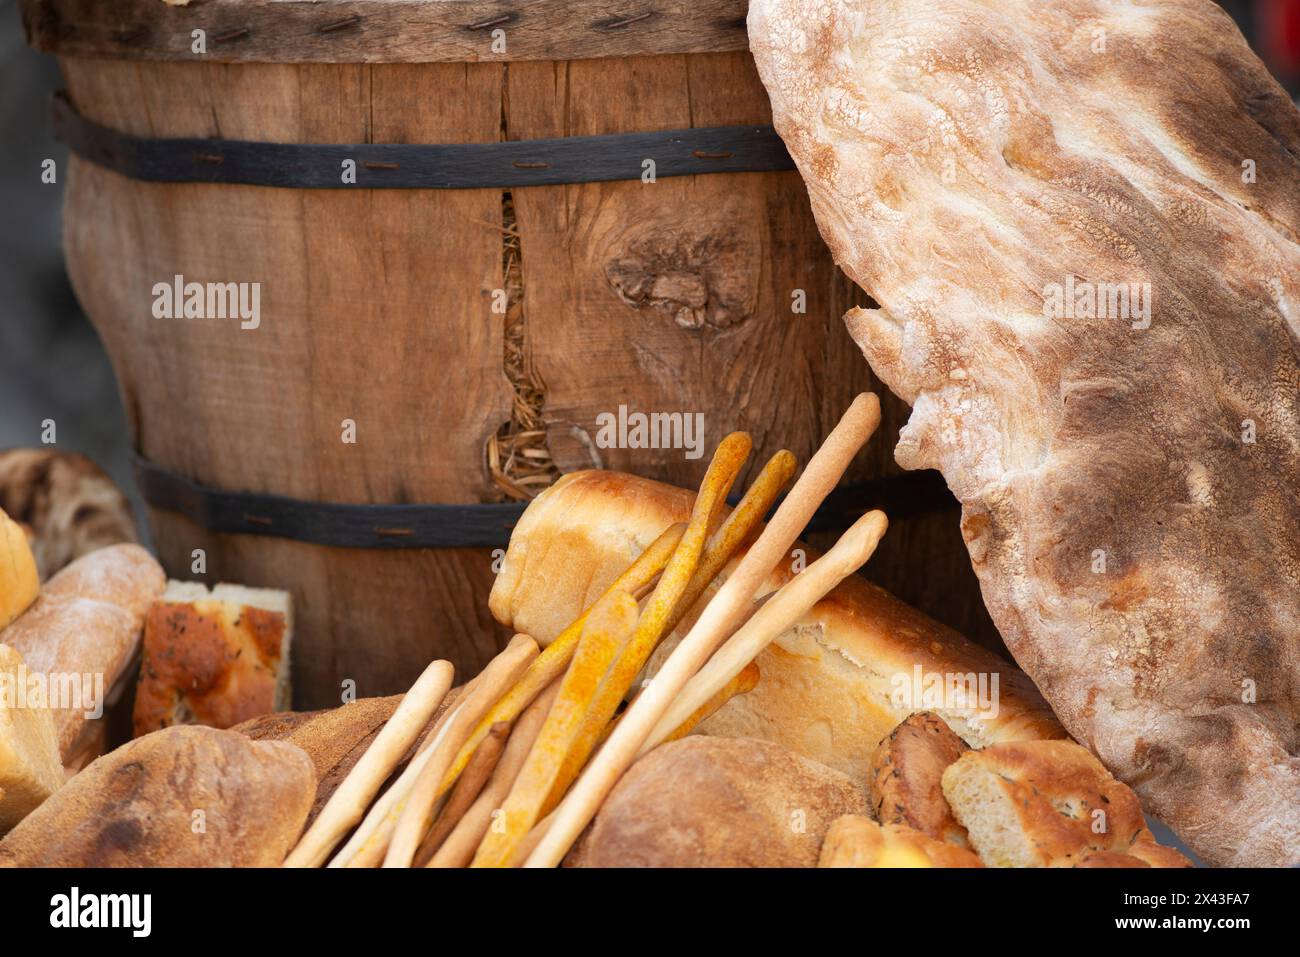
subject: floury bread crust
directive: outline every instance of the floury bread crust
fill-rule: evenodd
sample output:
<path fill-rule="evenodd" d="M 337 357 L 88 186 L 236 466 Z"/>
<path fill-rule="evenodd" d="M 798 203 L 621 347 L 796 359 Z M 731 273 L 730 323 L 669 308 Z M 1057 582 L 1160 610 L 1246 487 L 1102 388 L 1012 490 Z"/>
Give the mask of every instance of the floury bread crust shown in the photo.
<path fill-rule="evenodd" d="M 1019 669 L 853 574 L 757 656 L 760 679 L 754 689 L 731 700 L 699 727 L 703 734 L 768 740 L 865 782 L 877 744 L 908 715 L 925 707 L 926 686 L 916 689 L 912 680 L 918 672 L 926 676 L 983 676 L 988 699 L 981 704 L 977 693 L 932 708 L 962 738 L 977 748 L 1001 741 L 1060 737 L 1065 734 L 1038 692 Z M 694 495 L 687 490 L 617 472 L 587 471 L 567 474 L 532 502 L 517 525 L 489 602 L 498 621 L 547 645 L 599 595 L 668 526 L 688 518 Z M 738 557 L 652 657 L 646 672 L 653 675 L 732 568 Z M 793 559 L 780 563 L 763 587 L 766 594 L 792 578 Z M 995 674 L 998 682 L 995 715 L 987 710 Z M 819 553 L 800 543 L 810 564 Z M 911 700 L 898 698 L 901 683 Z"/>
<path fill-rule="evenodd" d="M 1300 116 L 1222 11 L 1208 0 L 1138 3 L 755 0 L 748 15 L 751 44 L 778 127 L 808 186 L 818 225 L 839 263 L 881 306 L 851 313 L 847 322 L 876 373 L 915 409 L 895 454 L 905 468 L 939 468 L 963 505 L 963 531 L 990 610 L 1012 652 L 1077 739 L 1086 743 L 1209 863 L 1276 866 L 1300 861 L 1300 250 Z M 1151 317 L 1086 318 L 1087 307 L 1046 316 L 1045 300 L 1072 275 L 1074 283 L 1149 283 Z"/>

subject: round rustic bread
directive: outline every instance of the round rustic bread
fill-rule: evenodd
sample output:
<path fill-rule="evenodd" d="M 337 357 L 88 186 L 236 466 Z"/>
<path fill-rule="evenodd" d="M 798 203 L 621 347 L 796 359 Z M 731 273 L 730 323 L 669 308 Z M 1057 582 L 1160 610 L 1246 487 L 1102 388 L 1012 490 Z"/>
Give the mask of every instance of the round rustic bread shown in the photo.
<path fill-rule="evenodd" d="M 239 733 L 198 726 L 175 726 L 143 736 L 96 760 L 23 820 L 0 843 L 0 866 L 83 867 L 173 867 L 278 866 L 299 836 L 315 795 L 315 775 L 311 761 L 301 749 L 287 742 L 253 741 Z"/>
<path fill-rule="evenodd" d="M 842 814 L 867 814 L 866 794 L 847 776 L 772 743 L 748 738 L 719 738 L 696 735 L 657 748 L 632 767 L 609 796 L 572 862 L 583 867 L 815 867 L 826 830 Z"/>

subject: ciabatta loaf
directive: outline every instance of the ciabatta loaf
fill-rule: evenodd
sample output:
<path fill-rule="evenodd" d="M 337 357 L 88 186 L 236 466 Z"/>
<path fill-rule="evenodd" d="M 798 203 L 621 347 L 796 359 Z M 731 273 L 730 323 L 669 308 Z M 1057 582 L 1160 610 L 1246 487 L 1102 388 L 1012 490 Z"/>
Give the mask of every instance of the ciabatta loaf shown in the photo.
<path fill-rule="evenodd" d="M 942 776 L 943 793 L 956 817 L 967 830 L 970 843 L 986 865 L 997 867 L 1147 866 L 1190 867 L 1190 862 L 1174 849 L 1159 845 L 1148 828 L 1135 793 L 1113 777 L 1090 752 L 1071 741 L 1039 741 L 1004 744 L 966 753 L 947 767 Z M 1133 856 L 1140 864 L 1113 863 L 1114 856 Z"/>
<path fill-rule="evenodd" d="M 4 641 L 22 654 L 29 672 L 41 672 L 48 680 L 61 752 L 65 759 L 71 756 L 87 722 L 101 711 L 106 696 L 137 651 L 146 611 L 163 592 L 167 577 L 152 556 L 138 545 L 124 544 L 103 548 L 77 559 L 46 582 L 36 603 L 2 633 Z"/>
<path fill-rule="evenodd" d="M 569 863 L 588 867 L 815 867 L 827 828 L 842 814 L 865 814 L 867 800 L 859 782 L 769 742 L 751 739 L 692 736 L 658 747 L 633 765 L 610 794 Z"/>
<path fill-rule="evenodd" d="M 210 593 L 203 583 L 171 581 L 160 601 L 151 606 L 145 622 L 142 661 L 134 708 L 134 728 L 137 736 L 172 725 L 190 723 L 225 728 L 270 712 L 287 710 L 291 704 L 289 655 L 293 624 L 291 596 L 284 591 L 219 583 Z"/>
<path fill-rule="evenodd" d="M 939 715 L 966 741 L 976 747 L 997 741 L 1062 736 L 1063 731 L 1030 681 L 1019 670 L 857 576 L 851 576 L 757 657 L 761 677 L 755 689 L 730 701 L 700 726 L 701 733 L 767 739 L 866 782 L 875 746 L 910 713 L 927 709 Z M 567 474 L 532 502 L 516 527 L 490 599 L 491 610 L 500 622 L 547 644 L 602 592 L 669 524 L 687 520 L 694 493 L 623 473 L 589 471 Z M 802 553 L 780 564 L 764 585 L 765 593 L 773 591 L 819 555 L 813 548 L 797 544 Z M 730 571 L 730 565 L 652 659 L 647 671 L 652 674 Z M 940 684 L 957 690 L 941 693 Z"/>
<path fill-rule="evenodd" d="M 134 740 L 90 764 L 0 841 L 0 867 L 278 867 L 300 834 L 316 788 L 311 761 L 297 746 L 281 741 L 253 741 L 234 731 L 179 725 Z"/>
<path fill-rule="evenodd" d="M 895 453 L 904 468 L 938 468 L 963 506 L 963 531 L 989 610 L 1011 652 L 1042 690 L 1071 734 L 1092 749 L 1210 864 L 1278 865 L 1300 860 L 1300 115 L 1219 6 L 1209 0 L 998 0 L 754 0 L 749 9 L 750 42 L 778 129 L 803 175 L 821 231 L 840 265 L 880 306 L 850 313 L 848 323 L 876 373 L 914 409 Z"/>

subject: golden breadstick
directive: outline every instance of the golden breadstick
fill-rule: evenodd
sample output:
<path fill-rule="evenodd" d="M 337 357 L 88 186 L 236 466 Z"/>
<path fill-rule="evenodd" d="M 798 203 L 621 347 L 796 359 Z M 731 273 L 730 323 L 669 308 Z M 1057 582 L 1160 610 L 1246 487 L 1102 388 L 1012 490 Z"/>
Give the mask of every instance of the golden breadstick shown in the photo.
<path fill-rule="evenodd" d="M 328 868 L 378 866 L 386 849 L 392 823 L 389 814 L 397 803 L 404 800 L 419 773 L 431 756 L 431 750 L 445 735 L 449 721 L 457 714 L 460 705 L 478 682 L 477 676 L 460 689 L 458 702 L 449 707 L 436 721 L 419 746 L 415 755 L 396 780 L 372 805 L 349 839 L 328 863 Z M 375 835 L 387 824 L 389 828 L 381 841 L 375 840 Z"/>
<path fill-rule="evenodd" d="M 871 511 L 862 516 L 841 536 L 832 549 L 785 584 L 723 645 L 689 682 L 669 707 L 638 752 L 643 755 L 664 740 L 695 711 L 720 691 L 775 638 L 789 629 L 830 591 L 862 565 L 874 552 L 888 525 L 886 515 L 880 511 Z"/>
<path fill-rule="evenodd" d="M 598 599 L 544 649 L 515 687 L 510 690 L 483 718 L 466 741 L 448 771 L 439 789 L 440 794 L 450 788 L 491 725 L 500 721 L 513 721 L 540 693 L 565 671 L 569 664 L 587 619 L 598 603 Z M 635 595 L 650 584 L 662 571 L 674 553 L 686 527 L 683 522 L 670 526 L 613 582 L 601 597 L 622 591 Z"/>
<path fill-rule="evenodd" d="M 501 811 L 501 827 L 489 829 L 471 865 L 475 867 L 511 867 L 514 847 L 535 822 L 585 710 L 609 672 L 612 663 L 627 643 L 636 626 L 637 606 L 635 599 L 626 592 L 616 592 L 600 601 L 589 616 L 586 627 L 547 719 Z"/>
<path fill-rule="evenodd" d="M 784 448 L 769 459 L 735 510 L 712 536 L 688 584 L 654 634 L 648 636 L 637 657 L 629 657 L 634 649 L 629 649 L 615 666 L 616 679 L 601 689 L 601 700 L 595 701 L 586 714 L 546 801 L 544 814 L 559 803 L 597 745 L 607 737 L 615 712 L 655 647 L 678 625 L 761 521 L 794 474 L 794 456 Z M 696 502 L 702 498 L 721 456 L 715 455 Z M 732 449 L 732 459 L 722 461 L 722 469 L 735 465 L 731 480 L 740 468 Z M 715 476 L 712 485 L 716 490 L 726 475 Z M 637 624 L 637 638 L 642 636 L 642 624 Z M 648 619 L 642 613 L 642 623 Z"/>
<path fill-rule="evenodd" d="M 469 865 L 496 812 L 507 797 L 542 727 L 560 688 L 561 681 L 557 679 L 528 706 L 515 724 L 502 755 L 487 785 L 444 842 L 427 866 L 431 868 L 462 868 Z"/>
<path fill-rule="evenodd" d="M 360 821 L 374 796 L 420 734 L 451 686 L 454 670 L 449 661 L 435 661 L 428 666 L 408 692 L 370 746 L 351 770 L 284 862 L 284 867 L 316 867 L 323 863 L 339 839 Z"/>
<path fill-rule="evenodd" d="M 695 710 L 679 725 L 659 743 L 665 743 L 678 740 L 686 736 L 715 713 L 732 698 L 749 692 L 758 684 L 760 673 L 758 665 L 751 661 L 718 691 Z M 690 688 L 689 683 L 686 690 Z"/>
<path fill-rule="evenodd" d="M 506 722 L 495 723 L 479 746 L 449 794 L 445 805 L 418 849 L 412 866 L 420 868 L 426 867 L 440 846 L 482 791 L 500 758 L 510 733 L 510 724 Z"/>
<path fill-rule="evenodd" d="M 344 846 L 329 863 L 328 867 L 371 868 L 381 864 L 403 805 L 417 778 L 431 757 L 431 749 L 445 738 L 450 724 L 461 712 L 464 704 L 481 684 L 486 674 L 486 668 L 460 688 L 457 701 L 439 717 L 421 743 L 416 755 L 393 784 L 375 803 Z M 506 649 L 526 648 L 536 644 L 529 636 L 516 635 Z"/>
<path fill-rule="evenodd" d="M 877 397 L 866 392 L 858 396 L 815 455 L 774 516 L 648 686 L 635 701 L 554 813 L 554 822 L 526 862 L 526 866 L 556 867 L 622 774 L 631 765 L 648 735 L 686 684 L 743 617 L 759 589 L 845 471 L 850 461 L 881 421 Z"/>
<path fill-rule="evenodd" d="M 465 698 L 456 715 L 449 722 L 446 737 L 430 749 L 433 753 L 417 777 L 405 801 L 394 807 L 391 813 L 396 821 L 383 863 L 383 867 L 409 867 L 420 844 L 431 825 L 440 791 L 439 785 L 458 751 L 483 715 L 515 684 L 539 653 L 538 645 L 530 636 L 516 635 L 509 645 L 484 668 L 479 685 Z"/>

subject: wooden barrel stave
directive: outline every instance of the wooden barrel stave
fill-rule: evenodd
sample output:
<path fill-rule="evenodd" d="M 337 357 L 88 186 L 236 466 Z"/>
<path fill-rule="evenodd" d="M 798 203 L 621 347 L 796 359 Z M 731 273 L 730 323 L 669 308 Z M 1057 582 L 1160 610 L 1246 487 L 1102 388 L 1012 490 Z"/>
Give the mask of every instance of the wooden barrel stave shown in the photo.
<path fill-rule="evenodd" d="M 67 196 L 66 239 L 73 283 L 113 358 L 139 449 L 147 459 L 209 485 L 331 502 L 480 502 L 498 498 L 484 463 L 484 443 L 509 416 L 513 391 L 502 369 L 503 326 L 490 301 L 502 284 L 503 189 L 322 191 L 133 182 L 74 157 Z M 908 408 L 881 389 L 842 326 L 842 312 L 865 297 L 836 269 L 818 235 L 797 173 L 775 172 L 520 188 L 510 191 L 522 246 L 526 346 L 546 388 L 548 446 L 561 470 L 589 467 L 595 415 L 626 405 L 644 411 L 705 411 L 705 457 L 688 461 L 680 450 L 599 449 L 601 463 L 684 485 L 697 483 L 715 441 L 735 427 L 750 430 L 758 446 L 751 471 L 780 446 L 806 460 L 856 391 L 881 390 L 885 416 L 880 435 L 855 466 L 850 480 L 898 473 L 891 453 Z M 766 97 L 745 53 L 695 53 L 569 62 L 322 64 L 236 64 L 62 59 L 72 99 L 88 118 L 122 131 L 150 137 L 217 136 L 279 142 L 480 142 L 770 122 Z M 448 656 L 467 674 L 482 665 L 505 637 L 485 610 L 493 559 L 488 549 L 371 551 L 210 532 L 171 512 L 152 510 L 155 540 L 170 574 L 189 578 L 193 549 L 205 549 L 208 579 L 293 588 L 300 613 L 294 672 L 298 707 L 331 705 L 348 679 L 362 696 L 402 690 L 432 655 Z M 995 643 L 951 512 L 897 521 L 867 575 L 980 640 Z M 263 328 L 151 318 L 148 289 L 178 273 L 189 279 L 263 281 Z M 342 419 L 357 421 L 357 444 L 340 442 Z M 807 293 L 806 314 L 790 311 L 793 290 Z M 683 329 L 680 309 L 701 327 Z"/>

